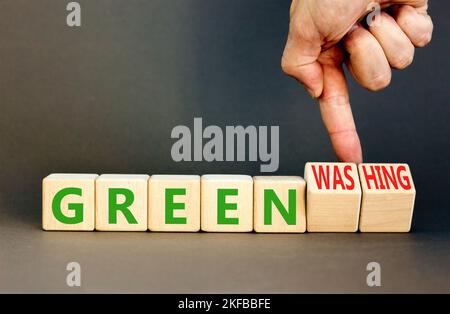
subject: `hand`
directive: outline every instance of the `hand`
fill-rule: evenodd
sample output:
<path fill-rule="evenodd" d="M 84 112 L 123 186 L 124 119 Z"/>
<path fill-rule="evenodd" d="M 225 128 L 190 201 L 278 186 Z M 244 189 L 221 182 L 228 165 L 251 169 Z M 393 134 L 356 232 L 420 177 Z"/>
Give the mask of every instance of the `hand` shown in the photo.
<path fill-rule="evenodd" d="M 284 72 L 298 80 L 314 98 L 318 98 L 323 121 L 328 132 L 338 160 L 358 163 L 362 162 L 362 152 L 350 106 L 348 91 L 342 65 L 344 60 L 351 74 L 358 83 L 369 90 L 376 91 L 389 85 L 391 78 L 391 68 L 402 69 L 408 66 L 413 60 L 415 47 L 422 47 L 430 42 L 433 29 L 431 18 L 427 13 L 427 0 L 293 0 L 290 15 L 290 29 L 282 60 L 282 67 Z M 367 28 L 358 22 L 374 9 L 374 4 L 380 6 L 382 10 L 375 20 L 369 20 Z"/>

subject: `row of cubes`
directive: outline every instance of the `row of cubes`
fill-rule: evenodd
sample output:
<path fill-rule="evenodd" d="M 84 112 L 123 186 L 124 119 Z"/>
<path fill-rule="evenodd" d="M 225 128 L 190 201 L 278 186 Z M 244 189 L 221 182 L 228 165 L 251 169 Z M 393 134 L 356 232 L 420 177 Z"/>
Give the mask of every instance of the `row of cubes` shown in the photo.
<path fill-rule="evenodd" d="M 52 174 L 43 179 L 42 222 L 43 230 L 92 231 L 157 231 L 190 232 L 202 231 L 213 232 L 268 232 L 272 233 L 337 232 L 406 232 L 410 231 L 415 195 L 415 189 L 409 167 L 405 164 L 363 164 L 310 162 L 305 165 L 304 178 L 295 176 L 202 175 L 166 175 L 84 174 Z"/>

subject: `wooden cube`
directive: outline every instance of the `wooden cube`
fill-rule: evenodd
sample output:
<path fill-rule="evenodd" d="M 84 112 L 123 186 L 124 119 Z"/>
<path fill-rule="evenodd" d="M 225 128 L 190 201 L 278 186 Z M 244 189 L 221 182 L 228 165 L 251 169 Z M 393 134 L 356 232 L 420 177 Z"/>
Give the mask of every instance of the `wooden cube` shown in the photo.
<path fill-rule="evenodd" d="M 408 164 L 371 164 L 367 163 L 358 165 L 359 174 L 361 179 L 361 185 L 363 193 L 361 209 L 361 213 L 359 229 L 363 232 L 409 232 L 411 228 L 412 217 L 416 192 L 410 170 Z"/>
<path fill-rule="evenodd" d="M 356 232 L 358 229 L 358 225 L 360 209 L 361 189 L 356 165 L 351 163 L 307 163 L 305 167 L 305 179 L 307 183 L 307 228 L 308 232 Z"/>
<path fill-rule="evenodd" d="M 151 231 L 162 231 L 195 232 L 200 230 L 200 176 L 196 175 L 152 175 L 149 180 L 148 193 L 149 196 L 148 201 L 149 206 L 148 219 L 148 226 Z"/>
<path fill-rule="evenodd" d="M 254 176 L 254 231 L 259 232 L 286 233 L 302 233 L 306 231 L 306 216 L 305 205 L 306 183 L 303 178 L 296 176 Z"/>
<path fill-rule="evenodd" d="M 201 177 L 201 230 L 211 232 L 249 232 L 253 230 L 253 182 L 252 177 L 245 175 L 205 175 Z"/>
<path fill-rule="evenodd" d="M 95 179 L 99 176 L 96 174 L 52 174 L 43 179 L 42 188 L 42 226 L 44 230 L 90 231 L 94 230 L 95 224 Z"/>
<path fill-rule="evenodd" d="M 147 214 L 148 210 L 147 205 L 148 179 L 149 175 L 137 175 L 103 174 L 96 179 L 96 230 L 103 231 L 147 231 Z"/>

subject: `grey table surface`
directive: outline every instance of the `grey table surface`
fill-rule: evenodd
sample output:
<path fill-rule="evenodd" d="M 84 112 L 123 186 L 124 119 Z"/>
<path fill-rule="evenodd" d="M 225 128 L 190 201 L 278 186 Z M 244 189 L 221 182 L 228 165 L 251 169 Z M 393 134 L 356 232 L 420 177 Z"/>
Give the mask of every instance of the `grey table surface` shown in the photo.
<path fill-rule="evenodd" d="M 45 232 L 40 229 L 40 209 L 30 214 L 30 207 L 36 207 L 36 201 L 3 201 L 0 212 L 0 292 L 7 293 L 19 292 L 32 293 L 182 293 L 325 293 L 434 292 L 450 292 L 450 234 L 416 230 L 408 234 L 267 234 L 245 233 L 238 234 L 222 233 L 169 233 Z M 381 264 L 382 287 L 369 288 L 366 283 L 366 264 L 372 260 Z M 81 265 L 82 287 L 71 288 L 66 285 L 66 265 L 73 260 Z M 16 214 L 12 215 L 7 206 L 14 206 Z"/>

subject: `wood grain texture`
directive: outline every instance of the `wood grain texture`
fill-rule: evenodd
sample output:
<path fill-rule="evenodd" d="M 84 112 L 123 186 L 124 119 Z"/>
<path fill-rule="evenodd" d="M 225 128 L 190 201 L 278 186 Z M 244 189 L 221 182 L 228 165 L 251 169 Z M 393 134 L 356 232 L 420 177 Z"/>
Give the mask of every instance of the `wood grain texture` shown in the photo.
<path fill-rule="evenodd" d="M 252 177 L 245 175 L 205 175 L 201 177 L 201 230 L 211 232 L 249 232 L 253 230 L 253 181 Z M 237 224 L 224 223 L 219 221 L 218 210 L 218 199 L 219 189 L 224 190 L 237 190 L 237 195 L 229 195 L 225 197 L 226 204 L 236 204 L 236 209 L 231 209 L 225 210 L 225 220 L 229 222 L 232 221 L 237 221 Z M 229 207 L 234 205 L 226 205 Z"/>
<path fill-rule="evenodd" d="M 305 166 L 305 179 L 307 183 L 307 228 L 308 232 L 356 232 L 358 228 L 361 194 L 361 189 L 356 165 L 351 163 L 320 163 L 307 163 Z"/>
<path fill-rule="evenodd" d="M 361 215 L 359 228 L 361 232 L 410 232 L 412 219 L 416 192 L 409 166 L 406 164 L 369 164 L 365 163 L 358 166 L 363 194 L 361 208 Z"/>
<path fill-rule="evenodd" d="M 148 210 L 147 203 L 148 183 L 149 175 L 107 174 L 103 174 L 96 179 L 96 230 L 101 231 L 147 231 L 147 214 Z M 123 211 L 117 211 L 116 218 L 117 216 L 116 224 L 110 220 L 109 209 L 111 205 L 109 202 L 109 194 L 112 189 L 126 189 L 132 192 L 134 196 L 134 201 L 127 207 L 134 220 L 132 223 L 131 219 L 126 217 Z M 126 203 L 126 197 L 120 193 L 115 196 L 115 203 L 120 204 Z"/>
<path fill-rule="evenodd" d="M 302 233 L 306 231 L 306 214 L 305 205 L 306 183 L 303 178 L 296 176 L 254 176 L 254 231 L 259 232 L 288 233 Z M 269 218 L 265 219 L 265 195 L 265 191 L 274 192 L 284 208 L 278 208 L 271 200 L 271 212 L 266 214 Z M 287 215 L 294 211 L 294 220 L 295 224 L 288 224 L 292 221 L 283 217 L 281 211 Z M 290 208 L 290 198 L 293 194 L 296 200 L 291 202 L 295 204 L 295 208 Z M 294 194 L 290 193 L 290 191 L 294 191 Z"/>
<path fill-rule="evenodd" d="M 95 179 L 99 176 L 96 174 L 51 174 L 42 180 L 42 229 L 50 231 L 93 231 L 95 226 Z M 62 214 L 68 217 L 75 217 L 75 210 L 68 209 L 71 204 L 82 204 L 82 222 L 74 224 L 70 224 L 64 223 L 58 220 L 53 213 L 52 208 L 52 203 L 56 194 L 66 188 L 74 188 L 81 189 L 81 195 L 70 194 L 65 196 L 61 199 L 60 206 Z"/>
<path fill-rule="evenodd" d="M 149 231 L 166 231 L 189 232 L 195 232 L 200 230 L 200 176 L 196 175 L 152 175 L 149 180 L 148 205 L 149 203 L 148 222 Z M 178 190 L 176 194 L 166 194 L 172 189 Z M 173 203 L 177 203 L 175 211 L 170 209 Z M 167 215 L 174 218 L 167 218 Z M 184 195 L 180 195 L 182 191 Z"/>

